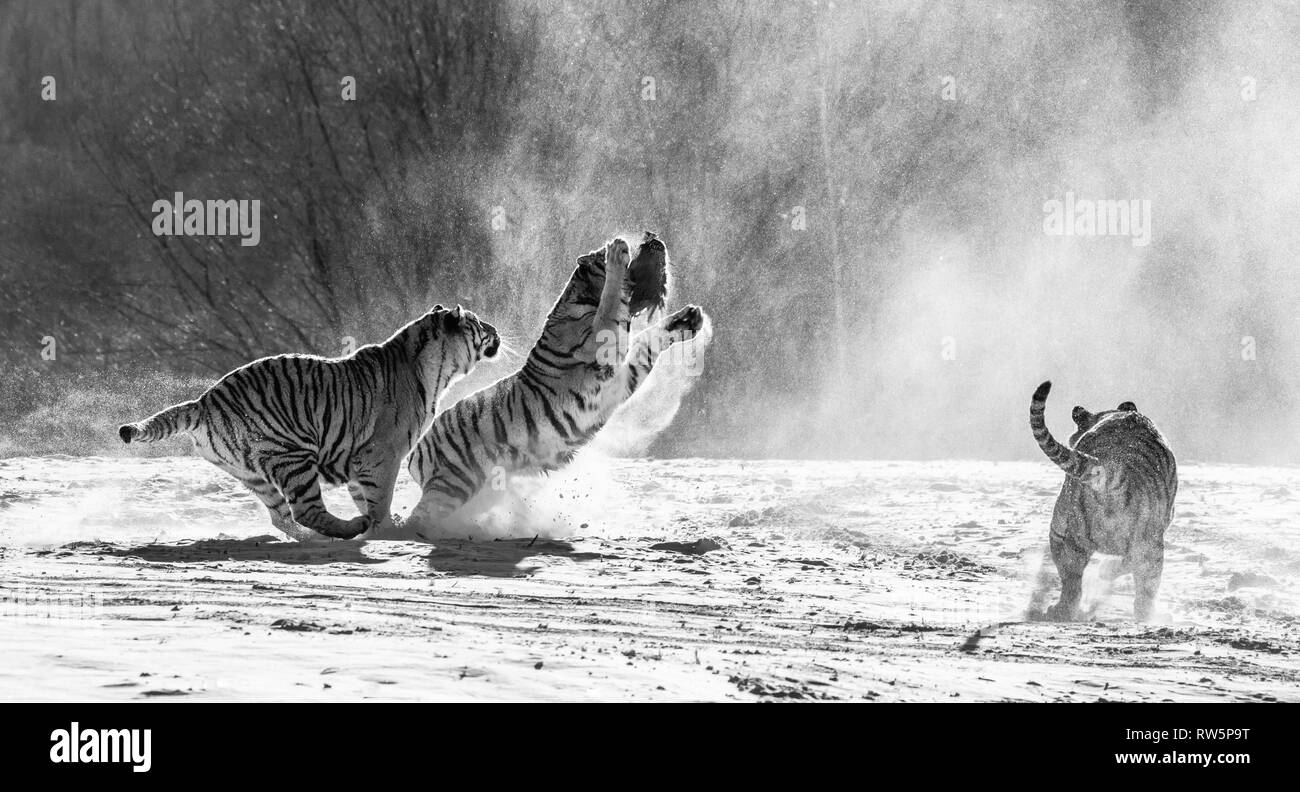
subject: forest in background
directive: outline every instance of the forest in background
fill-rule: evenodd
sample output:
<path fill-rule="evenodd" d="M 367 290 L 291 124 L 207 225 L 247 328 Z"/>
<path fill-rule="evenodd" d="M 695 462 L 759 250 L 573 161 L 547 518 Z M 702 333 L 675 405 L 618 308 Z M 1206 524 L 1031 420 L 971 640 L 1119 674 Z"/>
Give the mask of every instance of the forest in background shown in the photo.
<path fill-rule="evenodd" d="M 1163 428 L 1182 459 L 1296 463 L 1300 416 L 1296 249 L 1300 198 L 1298 10 L 1285 3 L 1106 0 L 1072 3 L 593 0 L 252 0 L 237 3 L 51 0 L 0 4 L 0 453 L 117 453 L 115 426 L 187 397 L 221 373 L 261 355 L 292 351 L 338 355 L 349 338 L 376 342 L 435 303 L 466 305 L 526 348 L 578 257 L 618 231 L 658 231 L 674 262 L 673 304 L 700 303 L 716 323 L 704 374 L 652 451 L 658 455 L 860 458 L 1038 458 L 1026 424 L 1030 392 L 1044 378 L 1056 383 L 1048 421 L 1064 435 L 1073 403 L 1100 410 L 1131 399 Z M 236 237 L 156 237 L 150 205 L 179 191 L 189 197 L 261 200 L 261 244 L 245 248 Z M 1044 234 L 1044 202 L 1067 195 L 1152 202 L 1150 245 L 1119 237 L 1061 237 Z M 57 99 L 42 101 L 42 77 L 56 77 Z M 355 102 L 342 99 L 342 78 L 355 77 Z M 41 357 L 52 336 L 58 357 Z"/>

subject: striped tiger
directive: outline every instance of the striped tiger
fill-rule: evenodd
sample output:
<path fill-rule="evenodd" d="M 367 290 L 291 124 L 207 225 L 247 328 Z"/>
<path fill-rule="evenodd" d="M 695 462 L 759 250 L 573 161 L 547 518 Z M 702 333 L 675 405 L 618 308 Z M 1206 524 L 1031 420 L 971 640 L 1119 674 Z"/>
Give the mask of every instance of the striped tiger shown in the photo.
<path fill-rule="evenodd" d="M 1077 619 L 1084 571 L 1093 552 L 1121 557 L 1117 575 L 1132 572 L 1135 584 L 1134 616 L 1141 622 L 1151 617 L 1162 574 L 1164 535 L 1172 519 L 1177 485 L 1176 461 L 1164 437 L 1149 419 L 1138 412 L 1134 402 L 1124 401 L 1114 410 L 1092 413 L 1077 405 L 1071 414 L 1077 428 L 1066 447 L 1056 442 L 1044 421 L 1045 404 L 1052 383 L 1044 382 L 1035 390 L 1030 407 L 1030 424 L 1036 441 L 1048 458 L 1065 471 L 1066 477 L 1055 505 L 1050 531 L 1050 552 L 1062 582 L 1060 600 L 1044 614 L 1053 621 Z M 1041 588 L 1035 599 L 1040 599 L 1046 588 Z"/>
<path fill-rule="evenodd" d="M 424 493 L 403 531 L 425 536 L 481 489 L 491 474 L 551 472 L 567 464 L 645 380 L 660 353 L 673 343 L 693 338 L 706 319 L 699 306 L 687 306 L 659 320 L 627 341 L 632 314 L 662 305 L 667 291 L 667 252 L 662 242 L 647 231 L 634 248 L 625 238 L 614 238 L 601 249 L 580 257 L 565 289 L 550 312 L 541 335 L 520 371 L 463 399 L 439 415 L 413 452 L 408 470 Z M 661 266 L 645 265 L 657 257 Z"/>
<path fill-rule="evenodd" d="M 470 371 L 479 360 L 496 356 L 500 342 L 495 328 L 459 306 L 453 310 L 437 306 L 381 343 L 364 346 L 337 360 L 296 353 L 263 358 L 228 373 L 197 399 L 172 406 L 142 421 L 120 427 L 119 434 L 124 443 L 154 441 L 187 431 L 201 456 L 241 481 L 266 507 L 276 528 L 296 539 L 310 538 L 312 530 L 327 537 L 352 538 L 389 520 L 392 495 L 402 461 L 422 432 L 430 426 L 439 397 L 452 382 Z M 362 515 L 345 521 L 329 513 L 321 500 L 320 479 L 331 485 L 345 484 Z"/>

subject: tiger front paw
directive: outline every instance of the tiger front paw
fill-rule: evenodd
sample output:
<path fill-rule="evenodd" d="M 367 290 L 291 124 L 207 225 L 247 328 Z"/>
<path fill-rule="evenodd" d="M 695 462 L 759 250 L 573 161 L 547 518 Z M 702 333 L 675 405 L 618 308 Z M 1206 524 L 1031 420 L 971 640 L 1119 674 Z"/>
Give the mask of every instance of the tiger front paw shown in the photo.
<path fill-rule="evenodd" d="M 607 243 L 605 254 L 606 268 L 606 275 L 625 273 L 630 263 L 630 250 L 627 242 L 621 238 L 616 238 Z"/>
<path fill-rule="evenodd" d="M 688 305 L 675 312 L 666 318 L 663 326 L 666 331 L 672 334 L 674 341 L 687 340 L 694 337 L 703 325 L 704 319 L 704 313 L 700 307 L 695 305 Z"/>

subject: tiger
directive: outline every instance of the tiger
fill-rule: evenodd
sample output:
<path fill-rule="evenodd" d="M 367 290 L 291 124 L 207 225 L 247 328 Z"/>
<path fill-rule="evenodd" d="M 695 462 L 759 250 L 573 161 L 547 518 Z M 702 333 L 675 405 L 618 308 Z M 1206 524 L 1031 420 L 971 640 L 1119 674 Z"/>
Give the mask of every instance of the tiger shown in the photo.
<path fill-rule="evenodd" d="M 198 398 L 168 408 L 139 422 L 120 426 L 119 435 L 124 443 L 157 441 L 183 432 L 191 434 L 200 455 L 245 485 L 268 509 L 274 527 L 298 541 L 317 535 L 348 540 L 390 520 L 391 502 L 401 463 L 419 436 L 430 426 L 440 397 L 452 383 L 469 372 L 480 360 L 495 358 L 501 343 L 495 327 L 458 305 L 454 310 L 438 306 L 400 329 L 384 342 L 362 346 L 349 355 L 332 359 L 302 354 L 286 354 L 258 359 L 225 375 Z M 329 513 L 321 499 L 320 480 L 332 485 L 346 484 L 361 515 L 346 521 Z"/>
<path fill-rule="evenodd" d="M 1054 508 L 1049 537 L 1050 553 L 1062 583 L 1059 601 L 1042 615 L 1051 620 L 1066 621 L 1078 618 L 1083 573 L 1093 552 L 1121 557 L 1117 575 L 1132 572 L 1135 585 L 1134 616 L 1139 622 L 1151 618 L 1162 575 L 1164 535 L 1172 520 L 1178 483 L 1175 457 L 1161 431 L 1129 401 L 1122 402 L 1116 409 L 1093 413 L 1077 405 L 1071 413 L 1077 428 L 1066 447 L 1056 442 L 1044 421 L 1046 400 L 1051 388 L 1051 381 L 1041 383 L 1032 396 L 1029 421 L 1036 442 L 1049 459 L 1067 474 Z M 1037 614 L 1031 603 L 1031 617 Z"/>
<path fill-rule="evenodd" d="M 565 288 L 550 312 L 541 334 L 520 371 L 459 401 L 437 417 L 412 454 L 407 470 L 422 490 L 421 499 L 402 528 L 402 538 L 425 538 L 484 487 L 489 475 L 546 473 L 567 465 L 647 377 L 661 352 L 672 344 L 694 338 L 707 319 L 701 308 L 692 304 L 660 319 L 627 341 L 632 314 L 662 307 L 667 291 L 667 249 L 654 233 L 645 232 L 635 244 L 620 236 L 580 258 Z"/>

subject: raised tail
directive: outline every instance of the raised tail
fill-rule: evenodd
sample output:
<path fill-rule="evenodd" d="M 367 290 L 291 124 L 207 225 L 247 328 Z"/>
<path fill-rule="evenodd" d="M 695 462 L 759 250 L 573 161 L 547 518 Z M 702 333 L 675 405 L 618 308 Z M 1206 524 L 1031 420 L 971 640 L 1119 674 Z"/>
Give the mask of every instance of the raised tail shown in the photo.
<path fill-rule="evenodd" d="M 1064 470 L 1067 475 L 1079 478 L 1092 465 L 1097 462 L 1096 458 L 1062 445 L 1055 440 L 1046 425 L 1044 417 L 1046 400 L 1051 388 L 1051 381 L 1042 383 L 1033 394 L 1030 411 L 1030 425 L 1035 439 L 1039 446 L 1049 459 Z"/>
<path fill-rule="evenodd" d="M 122 425 L 119 429 L 119 435 L 124 443 L 139 442 L 150 442 L 160 440 L 181 432 L 191 431 L 199 427 L 201 419 L 201 408 L 198 401 L 188 401 L 165 409 L 142 421 L 131 424 Z"/>

